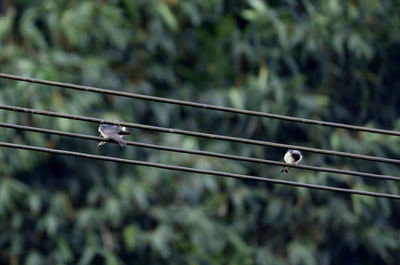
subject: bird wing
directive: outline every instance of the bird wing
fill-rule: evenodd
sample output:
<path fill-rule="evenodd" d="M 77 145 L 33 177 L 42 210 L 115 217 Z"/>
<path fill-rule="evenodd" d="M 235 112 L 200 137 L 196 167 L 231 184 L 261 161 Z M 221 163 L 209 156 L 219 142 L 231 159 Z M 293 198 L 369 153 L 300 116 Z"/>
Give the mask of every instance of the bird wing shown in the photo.
<path fill-rule="evenodd" d="M 298 161 L 296 161 L 296 165 L 297 164 L 302 160 L 302 155 L 300 155 L 300 157 Z"/>
<path fill-rule="evenodd" d="M 99 130 L 103 131 L 104 133 L 108 135 L 113 134 L 118 134 L 120 130 L 118 125 L 100 125 Z"/>
<path fill-rule="evenodd" d="M 103 138 L 108 139 L 109 139 L 111 135 L 115 135 L 119 133 L 119 127 L 115 125 L 103 124 L 99 126 L 98 130 Z"/>
<path fill-rule="evenodd" d="M 116 134 L 111 134 L 113 135 L 109 135 L 109 138 L 120 144 L 121 147 L 124 147 L 126 144 L 127 143 L 123 140 L 122 139 L 120 135 Z"/>

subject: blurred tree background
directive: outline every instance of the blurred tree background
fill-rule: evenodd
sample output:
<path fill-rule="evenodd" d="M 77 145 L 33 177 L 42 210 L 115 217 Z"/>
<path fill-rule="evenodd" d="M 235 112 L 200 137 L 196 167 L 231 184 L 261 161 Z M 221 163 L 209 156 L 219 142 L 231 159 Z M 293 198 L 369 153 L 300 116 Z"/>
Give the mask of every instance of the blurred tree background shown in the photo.
<path fill-rule="evenodd" d="M 400 15 L 400 1 L 344 0 L 200 0 L 194 1 L 172 0 L 80 0 L 2 0 L 0 4 L 0 72 L 192 101 L 386 129 L 400 129 Z M 400 259 L 399 201 L 341 194 L 177 172 L 26 151 L 0 148 L 0 264 L 42 264 L 294 264 L 397 264 Z M 400 138 L 202 110 L 0 79 L 0 103 L 66 113 L 292 144 L 399 159 Z M 398 183 L 293 169 L 286 175 L 280 175 L 277 167 L 180 154 L 109 144 L 97 151 L 95 142 L 1 128 L 1 141 L 40 146 L 170 164 L 359 189 L 400 194 Z M 132 129 L 129 140 L 277 160 L 281 160 L 286 150 L 231 143 Z M 97 135 L 97 124 L 4 111 L 0 111 L 1 121 L 66 131 Z M 305 153 L 302 163 L 306 164 L 400 176 L 400 168 L 392 165 Z"/>

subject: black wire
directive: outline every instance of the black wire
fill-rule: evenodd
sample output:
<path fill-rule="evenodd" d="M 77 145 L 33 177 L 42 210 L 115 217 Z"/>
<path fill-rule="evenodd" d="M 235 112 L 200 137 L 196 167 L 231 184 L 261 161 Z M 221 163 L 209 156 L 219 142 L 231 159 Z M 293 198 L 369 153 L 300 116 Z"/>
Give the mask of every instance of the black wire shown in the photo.
<path fill-rule="evenodd" d="M 367 173 L 354 171 L 319 167 L 303 165 L 292 165 L 277 161 L 254 158 L 210 152 L 204 151 L 183 149 L 181 148 L 171 147 L 130 141 L 126 141 L 127 145 L 136 146 L 146 148 L 190 154 L 214 157 L 233 160 L 248 162 L 252 162 L 272 165 L 279 166 L 283 166 L 294 167 L 299 169 L 310 170 L 320 172 L 327 172 L 337 174 L 351 175 L 355 176 L 373 178 L 385 180 L 389 180 L 400 181 L 400 178 L 392 176 Z M 34 127 L 4 123 L 0 123 L 0 127 L 10 128 L 20 130 L 25 130 L 35 132 L 65 136 L 91 140 L 102 141 L 107 141 L 101 137 L 60 131 Z M 108 141 L 106 142 L 116 143 L 112 141 Z"/>
<path fill-rule="evenodd" d="M 90 117 L 75 115 L 58 113 L 54 112 L 32 109 L 20 107 L 4 105 L 0 105 L 0 109 L 36 114 L 69 119 L 100 123 L 106 123 L 125 126 L 127 127 L 136 128 L 155 131 L 200 137 L 217 140 L 230 141 L 234 142 L 266 146 L 289 149 L 295 149 L 303 151 L 345 157 L 381 162 L 400 164 L 400 160 L 378 157 L 342 152 L 293 145 L 282 144 L 270 142 L 234 137 L 203 133 L 184 130 L 161 127 L 133 123 L 112 121 Z"/>
<path fill-rule="evenodd" d="M 98 88 L 73 84 L 38 79 L 19 76 L 0 73 L 0 78 L 3 78 L 40 84 L 73 89 L 77 90 L 93 92 L 139 99 L 158 102 L 180 105 L 212 110 L 219 111 L 263 117 L 289 121 L 310 124 L 339 128 L 382 134 L 400 136 L 400 132 L 392 130 L 388 130 L 359 126 L 316 120 L 301 118 L 263 112 L 253 111 L 206 104 L 187 101 L 164 98 L 119 91 Z"/>
<path fill-rule="evenodd" d="M 342 192 L 342 193 L 363 195 L 377 197 L 396 199 L 400 199 L 400 195 L 388 194 L 341 188 L 297 182 L 275 179 L 246 175 L 224 172 L 193 168 L 156 163 L 111 157 L 69 151 L 23 145 L 3 142 L 0 142 L 0 146 L 14 148 L 36 151 L 45 152 L 64 155 L 87 158 L 129 164 L 173 170 L 195 173 L 220 176 L 239 179 L 248 180 L 252 180 L 277 184 L 287 185 L 306 188 L 330 191 Z"/>

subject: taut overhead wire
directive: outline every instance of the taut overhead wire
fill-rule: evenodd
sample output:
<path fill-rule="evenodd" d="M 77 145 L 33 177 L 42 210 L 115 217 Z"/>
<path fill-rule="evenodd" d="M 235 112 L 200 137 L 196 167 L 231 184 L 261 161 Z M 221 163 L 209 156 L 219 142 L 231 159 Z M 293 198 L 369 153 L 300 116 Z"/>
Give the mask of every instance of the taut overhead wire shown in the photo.
<path fill-rule="evenodd" d="M 288 185 L 293 186 L 313 189 L 338 192 L 350 194 L 354 194 L 385 198 L 394 199 L 400 199 L 400 195 L 373 192 L 334 187 L 298 182 L 276 179 L 266 178 L 254 176 L 224 172 L 210 170 L 200 169 L 156 163 L 135 160 L 131 160 L 119 158 L 95 155 L 70 151 L 38 147 L 2 142 L 0 142 L 0 146 L 4 147 L 21 149 L 51 153 L 56 154 L 87 158 L 129 164 L 173 170 L 202 174 L 211 175 L 247 180 L 251 180 L 276 184 Z"/>
<path fill-rule="evenodd" d="M 301 123 L 325 126 L 360 131 L 389 135 L 400 136 L 400 132 L 392 130 L 379 129 L 332 122 L 301 118 L 284 115 L 255 111 L 233 108 L 199 103 L 181 100 L 170 99 L 166 98 L 145 95 L 127 92 L 92 87 L 60 82 L 51 81 L 20 76 L 0 73 L 0 78 L 10 79 L 14 80 L 40 84 L 60 87 L 84 91 L 93 92 L 112 95 L 133 98 L 164 103 L 186 106 L 217 111 L 230 112 L 230 113 L 250 115 L 255 116 L 276 119 Z"/>
<path fill-rule="evenodd" d="M 41 115 L 85 121 L 99 123 L 106 123 L 125 126 L 127 127 L 136 128 L 155 131 L 168 133 L 172 133 L 191 136 L 200 137 L 217 140 L 228 141 L 250 144 L 273 147 L 289 149 L 296 149 L 302 151 L 345 157 L 381 162 L 400 164 L 400 160 L 394 159 L 370 156 L 358 154 L 328 150 L 294 145 L 283 144 L 271 142 L 256 140 L 227 136 L 196 132 L 185 130 L 153 126 L 134 123 L 111 121 L 90 117 L 53 112 L 20 107 L 4 105 L 0 105 L 0 109 L 22 112 Z"/>
<path fill-rule="evenodd" d="M 362 172 L 329 168 L 318 167 L 305 165 L 298 165 L 296 166 L 277 161 L 231 155 L 204 151 L 183 149 L 181 148 L 158 145 L 130 141 L 126 141 L 127 145 L 136 146 L 146 148 L 190 154 L 198 155 L 215 157 L 224 159 L 228 159 L 246 162 L 252 162 L 272 165 L 279 166 L 284 166 L 295 167 L 299 169 L 309 170 L 323 172 L 327 172 L 337 174 L 351 175 L 355 176 L 373 178 L 387 180 L 400 181 L 399 177 L 384 175 L 374 174 Z M 18 125 L 6 123 L 0 123 L 0 127 L 10 128 L 15 129 L 50 134 L 72 137 L 83 139 L 93 140 L 100 141 L 104 141 L 104 138 L 96 136 L 66 132 L 28 126 Z"/>

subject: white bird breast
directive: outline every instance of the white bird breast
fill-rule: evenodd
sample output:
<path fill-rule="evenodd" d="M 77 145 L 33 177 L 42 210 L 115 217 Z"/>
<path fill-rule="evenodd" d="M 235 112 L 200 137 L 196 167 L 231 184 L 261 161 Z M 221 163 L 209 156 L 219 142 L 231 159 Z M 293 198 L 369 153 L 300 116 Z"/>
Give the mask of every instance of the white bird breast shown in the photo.
<path fill-rule="evenodd" d="M 286 163 L 291 164 L 295 164 L 295 162 L 293 158 L 289 152 L 287 152 L 284 157 L 285 164 Z"/>

